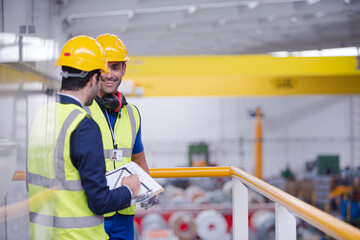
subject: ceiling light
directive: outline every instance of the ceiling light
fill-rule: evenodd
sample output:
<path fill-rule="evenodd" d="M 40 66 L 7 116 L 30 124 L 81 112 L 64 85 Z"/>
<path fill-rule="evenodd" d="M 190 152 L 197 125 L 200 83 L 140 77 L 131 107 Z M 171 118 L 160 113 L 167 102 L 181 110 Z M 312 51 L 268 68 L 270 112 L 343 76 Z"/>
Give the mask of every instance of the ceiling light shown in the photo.
<path fill-rule="evenodd" d="M 272 52 L 269 54 L 275 57 L 288 57 L 289 56 L 289 52 L 285 51 L 281 51 L 277 52 Z"/>
<path fill-rule="evenodd" d="M 356 56 L 358 55 L 358 51 L 357 47 L 346 47 L 342 48 L 338 48 L 326 49 L 321 50 L 321 55 L 324 56 Z"/>
<path fill-rule="evenodd" d="M 130 12 L 129 10 L 127 14 L 128 18 L 128 19 L 132 19 L 134 17 L 135 13 L 133 10 L 130 10 Z"/>
<path fill-rule="evenodd" d="M 15 34 L 11 33 L 7 33 L 1 32 L 0 35 L 0 44 L 3 45 L 7 45 L 14 44 L 16 42 L 17 36 Z"/>
<path fill-rule="evenodd" d="M 310 5 L 316 4 L 317 3 L 321 1 L 322 0 L 307 0 L 307 4 Z"/>
<path fill-rule="evenodd" d="M 19 44 L 16 40 L 18 36 L 16 34 L 4 33 L 0 33 L 0 45 L 1 43 L 5 44 L 0 48 L 0 62 L 6 62 L 29 61 L 35 62 L 38 61 L 47 61 L 55 59 L 57 55 L 58 49 L 58 43 L 54 40 L 50 39 L 46 39 L 33 36 L 23 36 L 23 45 L 20 59 L 19 54 Z"/>
<path fill-rule="evenodd" d="M 301 57 L 301 51 L 294 51 L 290 53 L 291 56 L 296 57 Z"/>
<path fill-rule="evenodd" d="M 317 57 L 321 56 L 321 52 L 318 50 L 308 50 L 306 51 L 302 51 L 300 54 L 301 57 Z"/>
<path fill-rule="evenodd" d="M 259 6 L 261 4 L 257 1 L 253 1 L 248 3 L 248 7 L 249 9 L 253 9 Z"/>
<path fill-rule="evenodd" d="M 294 57 L 319 57 L 340 56 L 358 56 L 358 51 L 360 51 L 357 47 L 347 47 L 343 48 L 334 48 L 330 49 L 314 50 L 299 51 L 287 52 L 271 52 L 270 54 L 276 57 L 287 57 L 290 55 Z"/>
<path fill-rule="evenodd" d="M 188 9 L 188 14 L 191 15 L 195 13 L 198 9 L 196 6 L 190 6 Z"/>

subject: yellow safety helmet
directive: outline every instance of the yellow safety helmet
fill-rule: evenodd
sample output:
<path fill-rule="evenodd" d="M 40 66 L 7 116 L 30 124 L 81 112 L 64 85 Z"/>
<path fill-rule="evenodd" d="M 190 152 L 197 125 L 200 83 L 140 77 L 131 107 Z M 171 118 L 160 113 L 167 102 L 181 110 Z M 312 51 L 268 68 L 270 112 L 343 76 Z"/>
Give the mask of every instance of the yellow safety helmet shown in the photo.
<path fill-rule="evenodd" d="M 123 61 L 125 62 L 129 60 L 129 59 L 125 45 L 117 36 L 112 34 L 107 33 L 105 34 L 99 35 L 96 39 L 99 43 L 104 49 L 106 53 L 107 59 L 109 62 L 116 61 Z"/>
<path fill-rule="evenodd" d="M 108 64 L 106 57 L 105 51 L 94 38 L 87 36 L 78 36 L 69 40 L 64 46 L 56 63 L 56 67 L 59 66 L 66 66 L 70 67 L 87 72 L 98 69 L 105 73 L 109 73 Z"/>

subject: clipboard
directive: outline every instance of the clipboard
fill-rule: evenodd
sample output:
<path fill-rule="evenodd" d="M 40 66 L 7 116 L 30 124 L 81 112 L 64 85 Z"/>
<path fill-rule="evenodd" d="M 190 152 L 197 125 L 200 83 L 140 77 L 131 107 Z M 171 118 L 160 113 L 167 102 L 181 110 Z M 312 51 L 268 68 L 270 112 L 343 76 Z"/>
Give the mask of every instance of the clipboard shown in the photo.
<path fill-rule="evenodd" d="M 131 202 L 131 206 L 145 201 L 151 197 L 156 195 L 164 191 L 164 188 L 158 183 L 146 172 L 137 164 L 134 162 L 130 162 L 112 171 L 106 173 L 107 184 L 110 190 L 121 187 L 121 182 L 123 177 L 132 175 L 133 174 L 137 174 L 141 182 L 140 192 L 135 196 L 132 197 Z"/>

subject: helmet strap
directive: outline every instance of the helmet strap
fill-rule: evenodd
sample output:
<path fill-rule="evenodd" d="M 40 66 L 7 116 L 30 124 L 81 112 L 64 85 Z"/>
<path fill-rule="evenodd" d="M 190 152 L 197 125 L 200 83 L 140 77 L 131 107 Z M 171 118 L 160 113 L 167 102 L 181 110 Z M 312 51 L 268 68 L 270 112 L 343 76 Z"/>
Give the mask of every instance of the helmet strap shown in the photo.
<path fill-rule="evenodd" d="M 79 78 L 86 78 L 89 72 L 85 71 L 81 71 L 80 73 L 70 73 L 66 71 L 62 71 L 61 73 L 60 71 L 60 75 L 64 78 L 78 77 Z"/>

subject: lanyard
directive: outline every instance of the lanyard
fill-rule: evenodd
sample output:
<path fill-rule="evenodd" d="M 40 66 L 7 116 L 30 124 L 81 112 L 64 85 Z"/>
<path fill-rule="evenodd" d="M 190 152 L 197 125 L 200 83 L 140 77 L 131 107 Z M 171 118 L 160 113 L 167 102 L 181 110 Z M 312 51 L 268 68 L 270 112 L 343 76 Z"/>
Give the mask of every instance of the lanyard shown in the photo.
<path fill-rule="evenodd" d="M 114 132 L 112 127 L 111 124 L 107 110 L 105 108 L 105 112 L 107 119 L 108 123 L 111 133 L 112 136 L 114 149 L 117 149 L 117 145 L 118 146 L 116 142 Z M 121 109 L 119 113 L 118 113 L 120 117 L 121 115 Z M 118 124 L 115 129 L 115 132 L 116 130 L 118 126 Z M 115 121 L 116 123 L 116 120 Z"/>

